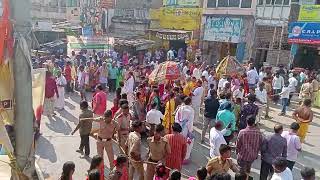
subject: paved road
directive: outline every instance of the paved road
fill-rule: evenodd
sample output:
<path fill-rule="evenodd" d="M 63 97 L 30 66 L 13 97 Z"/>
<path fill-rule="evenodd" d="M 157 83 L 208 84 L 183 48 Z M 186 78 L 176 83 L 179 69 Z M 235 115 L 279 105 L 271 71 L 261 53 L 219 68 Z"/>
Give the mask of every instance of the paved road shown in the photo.
<path fill-rule="evenodd" d="M 85 179 L 85 175 L 89 167 L 90 159 L 82 159 L 79 154 L 75 152 L 79 145 L 80 139 L 79 134 L 72 136 L 70 134 L 78 122 L 77 118 L 80 111 L 78 105 L 80 100 L 78 95 L 74 95 L 70 96 L 66 96 L 66 105 L 65 110 L 58 112 L 56 117 L 49 119 L 45 116 L 42 118 L 41 127 L 42 136 L 38 139 L 36 154 L 38 158 L 38 163 L 44 174 L 45 178 L 56 180 L 61 172 L 63 163 L 67 161 L 73 161 L 76 165 L 76 170 L 74 176 L 74 180 L 81 180 Z M 314 109 L 315 113 L 314 121 L 310 127 L 306 142 L 303 146 L 303 152 L 299 155 L 299 159 L 294 169 L 294 179 L 301 179 L 299 171 L 303 166 L 310 166 L 315 168 L 318 173 L 317 176 L 320 177 L 320 154 L 318 153 L 320 150 L 320 109 Z M 195 126 L 196 142 L 193 149 L 191 163 L 188 165 L 183 166 L 182 173 L 191 176 L 195 175 L 196 170 L 201 166 L 205 166 L 209 158 L 209 149 L 208 144 L 203 145 L 199 143 L 201 128 L 202 127 L 200 122 L 196 122 Z M 293 121 L 289 116 L 283 117 L 276 116 L 279 112 L 279 107 L 273 106 L 271 114 L 273 116 L 272 120 L 262 120 L 261 130 L 266 134 L 270 134 L 273 130 L 273 127 L 276 123 L 283 124 L 286 130 Z M 258 179 L 260 164 L 260 160 L 256 160 L 253 166 L 252 173 L 255 180 Z M 91 157 L 96 154 L 96 147 L 94 139 L 90 139 L 91 153 Z M 108 108 L 111 108 L 111 102 L 108 100 Z M 113 150 L 118 151 L 115 145 Z M 293 113 L 290 109 L 288 113 L 289 114 Z M 146 149 L 144 147 L 144 153 L 146 153 Z"/>

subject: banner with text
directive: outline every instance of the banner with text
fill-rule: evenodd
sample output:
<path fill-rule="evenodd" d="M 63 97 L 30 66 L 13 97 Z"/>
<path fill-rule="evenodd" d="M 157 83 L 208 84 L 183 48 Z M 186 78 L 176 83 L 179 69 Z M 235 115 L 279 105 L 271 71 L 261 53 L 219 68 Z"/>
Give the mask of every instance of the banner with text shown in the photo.
<path fill-rule="evenodd" d="M 288 41 L 289 43 L 302 44 L 320 44 L 320 23 L 298 22 L 292 22 L 294 23 L 289 23 L 289 34 Z"/>
<path fill-rule="evenodd" d="M 198 0 L 163 0 L 163 5 L 166 6 L 171 6 L 186 7 L 193 7 L 200 6 L 200 1 Z"/>
<path fill-rule="evenodd" d="M 298 19 L 299 21 L 310 22 L 315 22 L 320 21 L 320 5 L 302 5 L 300 8 L 299 18 Z"/>
<path fill-rule="evenodd" d="M 239 43 L 241 40 L 242 18 L 220 17 L 207 17 L 205 25 L 204 38 L 204 40 L 209 41 L 226 42 Z"/>
<path fill-rule="evenodd" d="M 155 9 L 151 10 L 150 14 L 150 18 L 156 20 L 158 20 L 160 24 L 160 27 L 166 29 L 187 30 L 195 30 L 200 28 L 202 9 L 200 8 L 161 8 L 159 9 Z"/>

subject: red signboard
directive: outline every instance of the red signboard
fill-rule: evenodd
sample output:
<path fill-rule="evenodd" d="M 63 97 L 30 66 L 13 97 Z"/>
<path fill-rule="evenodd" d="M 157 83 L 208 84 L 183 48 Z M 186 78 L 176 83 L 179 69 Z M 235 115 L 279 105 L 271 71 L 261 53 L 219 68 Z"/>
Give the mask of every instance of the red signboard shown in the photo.
<path fill-rule="evenodd" d="M 316 45 L 320 44 L 320 40 L 310 39 L 288 39 L 288 43 L 301 44 L 307 44 Z"/>
<path fill-rule="evenodd" d="M 113 9 L 114 7 L 114 0 L 101 0 L 100 3 L 101 8 L 109 9 Z"/>

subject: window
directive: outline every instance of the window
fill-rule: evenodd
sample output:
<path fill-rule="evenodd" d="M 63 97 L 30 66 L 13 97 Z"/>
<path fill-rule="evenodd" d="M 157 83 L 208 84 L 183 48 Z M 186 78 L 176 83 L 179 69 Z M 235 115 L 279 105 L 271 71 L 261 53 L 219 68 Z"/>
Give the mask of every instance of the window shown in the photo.
<path fill-rule="evenodd" d="M 208 0 L 207 3 L 207 7 L 210 8 L 216 8 L 216 1 L 218 0 Z"/>
<path fill-rule="evenodd" d="M 268 5 L 272 3 L 272 0 L 266 0 L 266 4 Z"/>
<path fill-rule="evenodd" d="M 241 0 L 229 0 L 229 7 L 239 7 L 240 1 Z"/>
<path fill-rule="evenodd" d="M 242 0 L 241 7 L 242 8 L 251 8 L 251 6 L 252 0 Z"/>
<path fill-rule="evenodd" d="M 228 0 L 218 0 L 218 7 L 228 7 L 229 3 L 228 4 Z"/>
<path fill-rule="evenodd" d="M 252 0 L 208 0 L 207 3 L 207 8 L 225 7 L 230 7 L 247 8 L 251 8 L 252 2 Z M 263 1 L 264 0 L 259 0 L 259 4 L 261 2 L 262 5 Z"/>
<path fill-rule="evenodd" d="M 280 5 L 282 5 L 282 1 L 284 0 L 275 0 L 275 4 Z"/>
<path fill-rule="evenodd" d="M 284 0 L 284 4 L 283 2 L 284 5 L 289 5 L 290 0 Z"/>
<path fill-rule="evenodd" d="M 263 0 L 259 0 L 258 5 L 263 5 Z"/>

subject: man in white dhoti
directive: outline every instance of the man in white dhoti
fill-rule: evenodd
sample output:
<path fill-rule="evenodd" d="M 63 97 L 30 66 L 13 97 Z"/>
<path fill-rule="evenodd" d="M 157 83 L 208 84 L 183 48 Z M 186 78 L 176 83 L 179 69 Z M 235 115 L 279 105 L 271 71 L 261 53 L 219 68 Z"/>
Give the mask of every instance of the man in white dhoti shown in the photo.
<path fill-rule="evenodd" d="M 182 126 L 182 130 L 181 134 L 185 137 L 187 138 L 187 143 L 188 141 L 187 148 L 187 152 L 186 154 L 184 163 L 188 163 L 191 153 L 194 141 L 194 135 L 192 134 L 193 130 L 194 113 L 195 113 L 194 109 L 191 106 L 191 99 L 192 98 L 188 97 L 186 98 L 185 98 L 184 102 L 185 103 L 178 107 L 178 108 L 175 114 L 175 122 L 180 124 L 181 128 Z"/>
<path fill-rule="evenodd" d="M 127 99 L 129 103 L 130 108 L 133 104 L 134 100 L 134 86 L 135 82 L 134 78 L 133 73 L 131 70 L 128 74 L 128 76 L 124 84 L 124 88 L 123 89 L 124 93 L 128 94 L 127 95 Z"/>
<path fill-rule="evenodd" d="M 60 110 L 63 110 L 65 105 L 65 98 L 64 93 L 65 95 L 65 89 L 64 89 L 67 83 L 65 77 L 61 74 L 60 70 L 57 74 L 56 82 L 58 91 L 59 97 L 56 98 L 55 103 L 55 107 Z"/>

